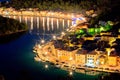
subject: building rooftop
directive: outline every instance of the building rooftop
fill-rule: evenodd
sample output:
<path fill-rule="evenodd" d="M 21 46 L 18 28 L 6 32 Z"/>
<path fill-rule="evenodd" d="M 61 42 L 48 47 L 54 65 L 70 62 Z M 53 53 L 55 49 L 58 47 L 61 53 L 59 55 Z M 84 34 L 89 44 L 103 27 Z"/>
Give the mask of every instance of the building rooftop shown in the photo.
<path fill-rule="evenodd" d="M 78 49 L 76 53 L 79 54 L 86 54 L 87 52 L 87 50 L 82 49 Z"/>
<path fill-rule="evenodd" d="M 106 56 L 102 55 L 98 58 L 106 58 Z"/>
<path fill-rule="evenodd" d="M 94 50 L 87 53 L 87 54 L 91 55 L 95 55 L 99 53 L 98 52 Z"/>

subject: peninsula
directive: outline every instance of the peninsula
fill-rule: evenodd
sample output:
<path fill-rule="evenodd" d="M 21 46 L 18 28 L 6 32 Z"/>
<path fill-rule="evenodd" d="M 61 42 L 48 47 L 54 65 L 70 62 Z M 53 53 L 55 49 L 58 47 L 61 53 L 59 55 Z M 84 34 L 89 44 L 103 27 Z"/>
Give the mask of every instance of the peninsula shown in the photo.
<path fill-rule="evenodd" d="M 0 41 L 3 42 L 6 40 L 8 40 L 12 38 L 15 37 L 16 33 L 18 37 L 18 33 L 22 33 L 28 30 L 28 28 L 26 24 L 22 23 L 19 22 L 19 21 L 12 19 L 0 16 Z M 10 38 L 10 36 L 11 36 L 11 37 Z M 12 36 L 13 36 L 14 37 L 12 37 Z"/>

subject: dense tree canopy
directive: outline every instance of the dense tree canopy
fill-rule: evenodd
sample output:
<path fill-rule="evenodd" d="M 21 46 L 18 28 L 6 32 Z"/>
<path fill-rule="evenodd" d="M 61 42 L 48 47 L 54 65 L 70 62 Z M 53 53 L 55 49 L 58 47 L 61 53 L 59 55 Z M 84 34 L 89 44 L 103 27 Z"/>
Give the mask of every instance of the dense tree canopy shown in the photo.
<path fill-rule="evenodd" d="M 27 30 L 27 26 L 23 23 L 19 23 L 19 21 L 13 19 L 7 18 L 0 16 L 0 35 L 8 34 L 21 31 Z"/>
<path fill-rule="evenodd" d="M 99 6 L 108 5 L 109 3 L 109 1 L 107 0 L 106 1 L 102 0 L 90 0 L 92 1 L 88 0 L 11 0 L 11 2 L 10 6 L 11 6 L 17 9 L 24 8 L 39 8 L 39 10 L 52 10 L 56 11 L 60 10 L 64 11 L 77 12 L 81 12 L 82 9 L 88 9 L 86 10 L 90 9 L 94 9 L 98 7 L 95 6 Z"/>

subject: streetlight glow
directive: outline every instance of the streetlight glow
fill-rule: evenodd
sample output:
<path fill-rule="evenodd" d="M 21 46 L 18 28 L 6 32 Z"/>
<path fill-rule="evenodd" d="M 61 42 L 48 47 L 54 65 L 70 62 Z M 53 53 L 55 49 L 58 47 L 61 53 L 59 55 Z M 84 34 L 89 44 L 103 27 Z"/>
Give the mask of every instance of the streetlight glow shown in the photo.
<path fill-rule="evenodd" d="M 66 29 L 66 31 L 69 31 L 69 29 Z"/>
<path fill-rule="evenodd" d="M 47 55 L 47 52 L 45 52 L 45 55 Z"/>
<path fill-rule="evenodd" d="M 45 43 L 45 40 L 41 40 L 41 43 Z"/>
<path fill-rule="evenodd" d="M 45 68 L 48 68 L 48 65 L 46 63 Z"/>
<path fill-rule="evenodd" d="M 53 35 L 53 39 L 56 39 L 56 37 L 57 36 Z"/>
<path fill-rule="evenodd" d="M 63 32 L 60 34 L 65 35 L 65 33 Z"/>
<path fill-rule="evenodd" d="M 70 57 L 69 60 L 72 60 L 74 58 Z"/>
<path fill-rule="evenodd" d="M 38 47 L 41 48 L 43 47 L 39 44 Z"/>
<path fill-rule="evenodd" d="M 73 74 L 72 70 L 71 72 L 70 70 L 69 75 L 72 76 Z"/>

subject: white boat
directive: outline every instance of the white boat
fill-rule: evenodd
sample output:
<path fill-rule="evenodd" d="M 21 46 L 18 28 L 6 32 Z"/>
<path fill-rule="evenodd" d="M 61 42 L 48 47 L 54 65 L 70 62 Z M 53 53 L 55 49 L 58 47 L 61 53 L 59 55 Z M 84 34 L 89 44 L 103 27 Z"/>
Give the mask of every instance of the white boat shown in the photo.
<path fill-rule="evenodd" d="M 41 61 L 41 59 L 37 57 L 35 57 L 33 58 L 37 61 Z"/>
<path fill-rule="evenodd" d="M 35 53 L 38 51 L 34 50 L 32 51 Z"/>
<path fill-rule="evenodd" d="M 60 68 L 62 66 L 60 64 L 56 64 L 55 67 Z"/>

